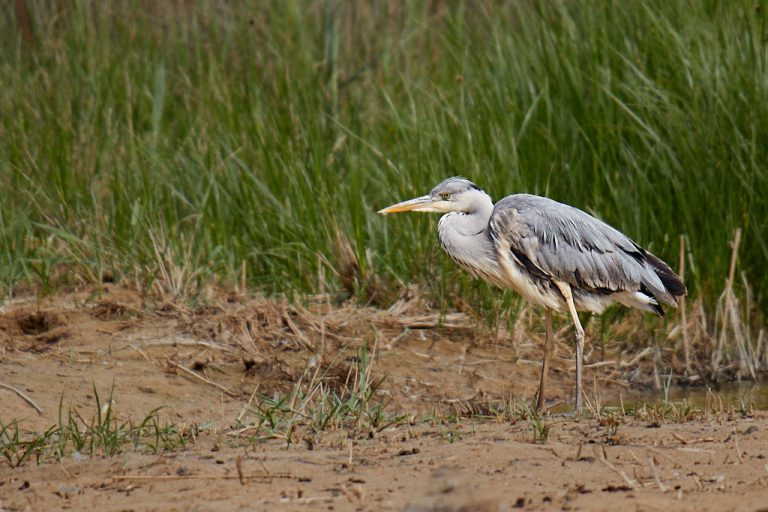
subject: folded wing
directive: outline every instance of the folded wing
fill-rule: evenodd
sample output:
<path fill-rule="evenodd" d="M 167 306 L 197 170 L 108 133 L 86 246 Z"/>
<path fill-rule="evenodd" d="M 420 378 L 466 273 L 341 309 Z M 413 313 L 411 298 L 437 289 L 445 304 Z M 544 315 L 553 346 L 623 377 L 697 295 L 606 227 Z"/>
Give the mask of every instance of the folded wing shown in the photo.
<path fill-rule="evenodd" d="M 600 293 L 641 292 L 669 305 L 677 306 L 677 297 L 687 293 L 684 284 L 666 263 L 643 249 L 616 229 L 578 209 L 543 197 L 524 194 L 505 197 L 496 204 L 490 220 L 491 237 L 497 241 L 504 240 L 509 244 L 512 257 L 534 275 L 566 282 L 574 288 Z"/>

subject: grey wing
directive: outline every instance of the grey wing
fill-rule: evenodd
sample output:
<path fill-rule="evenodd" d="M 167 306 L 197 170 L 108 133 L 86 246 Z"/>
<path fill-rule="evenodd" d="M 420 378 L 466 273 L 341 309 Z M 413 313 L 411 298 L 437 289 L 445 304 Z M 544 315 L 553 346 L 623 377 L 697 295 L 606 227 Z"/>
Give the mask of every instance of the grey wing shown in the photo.
<path fill-rule="evenodd" d="M 683 293 L 670 293 L 658 272 L 663 271 L 678 279 L 665 263 L 644 250 L 616 229 L 578 209 L 543 197 L 524 194 L 517 194 L 503 199 L 496 204 L 490 222 L 491 236 L 496 240 L 504 240 L 509 243 L 513 258 L 535 275 L 557 279 L 576 288 L 608 293 L 627 291 L 643 291 L 670 305 L 677 305 L 674 295 L 684 294 L 684 286 L 680 283 Z"/>

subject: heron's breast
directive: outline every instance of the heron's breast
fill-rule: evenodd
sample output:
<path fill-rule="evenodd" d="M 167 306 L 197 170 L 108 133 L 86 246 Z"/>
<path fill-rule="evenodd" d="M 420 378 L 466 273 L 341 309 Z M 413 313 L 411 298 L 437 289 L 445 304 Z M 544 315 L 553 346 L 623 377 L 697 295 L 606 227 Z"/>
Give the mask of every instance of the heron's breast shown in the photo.
<path fill-rule="evenodd" d="M 476 227 L 458 225 L 465 219 L 460 213 L 451 213 L 442 217 L 438 227 L 438 237 L 442 248 L 457 265 L 466 270 L 475 277 L 503 287 L 503 273 L 497 261 L 493 244 L 484 229 L 477 230 Z"/>

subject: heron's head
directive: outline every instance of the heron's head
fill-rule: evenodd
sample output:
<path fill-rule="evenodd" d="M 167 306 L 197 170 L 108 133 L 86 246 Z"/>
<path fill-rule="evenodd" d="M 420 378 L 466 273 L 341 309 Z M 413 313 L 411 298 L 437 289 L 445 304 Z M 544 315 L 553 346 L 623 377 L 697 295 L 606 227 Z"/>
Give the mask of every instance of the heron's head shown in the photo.
<path fill-rule="evenodd" d="M 468 180 L 458 177 L 452 177 L 439 184 L 427 195 L 404 201 L 390 206 L 379 211 L 380 214 L 386 214 L 410 211 L 439 213 L 458 212 L 472 213 L 485 206 L 492 205 L 490 197 L 476 185 Z"/>

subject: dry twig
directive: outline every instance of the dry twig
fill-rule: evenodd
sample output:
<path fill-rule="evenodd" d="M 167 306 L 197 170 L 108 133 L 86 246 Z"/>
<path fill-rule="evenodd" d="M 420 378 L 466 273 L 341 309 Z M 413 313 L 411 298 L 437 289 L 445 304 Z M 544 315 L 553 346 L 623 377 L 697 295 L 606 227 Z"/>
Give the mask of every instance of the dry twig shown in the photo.
<path fill-rule="evenodd" d="M 653 473 L 654 479 L 660 491 L 664 493 L 668 491 L 669 489 L 661 480 L 659 475 L 658 470 L 655 464 L 653 457 L 649 457 L 648 460 Z"/>
<path fill-rule="evenodd" d="M 741 452 L 737 437 L 735 434 L 733 437 L 738 460 L 739 460 L 740 464 L 744 464 L 744 460 L 742 455 Z"/>
<path fill-rule="evenodd" d="M 228 389 L 222 385 L 212 381 L 200 375 L 178 363 L 166 358 L 167 363 L 172 366 L 181 370 L 187 375 L 188 375 L 207 384 L 217 388 L 229 396 L 235 398 L 239 398 L 239 395 Z"/>
<path fill-rule="evenodd" d="M 714 437 L 708 437 L 698 438 L 690 440 L 685 438 L 677 433 L 672 433 L 673 437 L 680 441 L 683 445 L 699 443 L 708 442 L 714 442 Z"/>
<path fill-rule="evenodd" d="M 712 362 L 712 369 L 713 375 L 720 366 L 720 362 L 722 357 L 729 324 L 729 314 L 731 310 L 731 305 L 734 299 L 733 294 L 733 288 L 735 269 L 736 266 L 741 235 L 741 229 L 737 228 L 735 232 L 734 239 L 732 243 L 732 252 L 728 276 L 725 289 L 723 293 L 724 301 L 723 315 L 720 336 L 719 336 L 717 348 L 713 355 Z"/>
<path fill-rule="evenodd" d="M 7 384 L 0 383 L 0 387 L 7 389 L 14 392 L 28 404 L 32 407 L 41 415 L 43 414 L 43 410 L 30 398 L 18 389 L 14 387 Z"/>
<path fill-rule="evenodd" d="M 235 460 L 238 477 L 241 485 L 245 485 L 245 476 L 244 474 L 242 460 L 240 456 L 238 455 Z"/>
<path fill-rule="evenodd" d="M 679 300 L 680 313 L 682 337 L 685 361 L 686 375 L 692 375 L 692 370 L 690 360 L 690 350 L 687 326 L 686 295 L 682 295 Z M 684 283 L 685 273 L 685 239 L 684 235 L 680 235 L 680 267 L 679 272 L 680 278 Z"/>
<path fill-rule="evenodd" d="M 134 345 L 132 344 L 128 344 L 127 346 L 131 348 L 137 352 L 147 361 L 149 361 L 150 360 L 146 353 Z"/>
<path fill-rule="evenodd" d="M 121 475 L 113 476 L 113 480 L 206 480 L 239 480 L 242 478 L 238 475 L 220 475 L 202 474 L 200 475 Z M 291 479 L 300 478 L 290 473 L 271 473 L 269 474 L 262 474 L 242 475 L 243 480 L 281 478 Z"/>
<path fill-rule="evenodd" d="M 259 388 L 259 384 L 257 384 L 254 388 L 252 394 L 247 402 L 243 407 L 240 413 L 237 418 L 237 421 L 241 423 L 242 419 L 256 394 L 257 393 Z"/>
<path fill-rule="evenodd" d="M 611 470 L 618 474 L 625 482 L 630 488 L 635 488 L 638 484 L 638 482 L 629 477 L 625 472 L 608 461 L 606 455 L 595 457 L 605 465 Z M 603 446 L 603 450 L 605 449 Z"/>
<path fill-rule="evenodd" d="M 200 346 L 230 353 L 234 352 L 238 349 L 232 346 L 219 343 L 210 342 L 195 340 L 188 340 L 179 338 L 175 338 L 171 340 L 161 340 L 144 342 L 143 346 L 147 347 L 158 346 Z M 130 344 L 131 348 L 136 348 Z"/>

